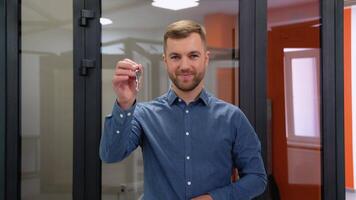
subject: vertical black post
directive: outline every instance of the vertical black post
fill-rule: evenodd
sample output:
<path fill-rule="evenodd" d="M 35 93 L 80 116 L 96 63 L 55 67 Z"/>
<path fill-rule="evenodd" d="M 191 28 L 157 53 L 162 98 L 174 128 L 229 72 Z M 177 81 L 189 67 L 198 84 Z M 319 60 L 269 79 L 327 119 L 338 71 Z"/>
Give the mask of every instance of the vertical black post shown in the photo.
<path fill-rule="evenodd" d="M 344 107 L 343 102 L 344 97 L 343 90 L 343 4 L 343 0 L 322 0 L 321 3 L 321 39 L 321 58 L 322 66 L 321 70 L 322 100 L 322 141 L 323 149 L 322 164 L 323 168 L 322 175 L 322 195 L 323 199 L 328 200 L 336 199 L 340 200 L 345 198 L 344 167 L 344 130 L 343 126 L 344 120 L 344 115 L 343 111 Z"/>
<path fill-rule="evenodd" d="M 267 166 L 267 101 L 266 103 L 267 97 L 267 48 L 267 0 L 256 0 L 256 16 L 255 25 L 256 29 L 255 44 L 255 97 L 255 128 L 257 133 L 261 141 L 262 155 L 266 168 Z"/>
<path fill-rule="evenodd" d="M 86 0 L 87 7 L 95 12 L 96 16 L 88 30 L 86 37 L 86 57 L 90 59 L 94 59 L 96 64 L 95 69 L 92 70 L 86 81 L 86 111 L 85 109 L 86 117 L 86 164 L 87 168 L 86 172 L 88 178 L 86 183 L 88 190 L 86 200 L 97 200 L 101 199 L 101 161 L 99 157 L 99 149 L 101 134 L 101 129 L 102 115 L 101 111 L 102 103 L 101 104 L 102 92 L 101 88 L 102 82 L 101 65 L 102 61 L 101 56 L 101 26 L 100 22 L 101 12 L 101 1 L 97 0 Z"/>
<path fill-rule="evenodd" d="M 336 171 L 337 181 L 336 185 L 337 197 L 338 200 L 345 200 L 345 168 L 344 135 L 344 50 L 344 45 L 343 43 L 344 39 L 343 35 L 344 31 L 344 0 L 335 0 L 335 29 L 335 46 L 336 50 L 335 54 L 336 58 L 335 60 L 336 72 L 335 70 L 336 76 L 336 134 L 336 155 L 338 162 Z"/>
<path fill-rule="evenodd" d="M 240 55 L 239 65 L 240 71 L 239 82 L 240 100 L 240 107 L 247 117 L 251 123 L 255 128 L 256 122 L 256 115 L 255 117 L 256 109 L 255 105 L 256 95 L 256 84 L 255 80 L 256 64 L 256 26 L 255 22 L 256 18 L 256 0 L 240 0 L 240 29 L 239 27 Z"/>
<path fill-rule="evenodd" d="M 101 37 L 101 27 L 100 23 L 101 9 L 101 1 L 95 0 L 74 0 L 74 26 L 74 96 L 74 156 L 73 195 L 73 199 L 78 200 L 96 200 L 101 199 L 101 163 L 98 155 L 101 132 L 101 55 L 100 51 Z M 87 59 L 92 60 L 94 64 L 94 68 L 87 69 L 87 74 L 81 74 L 82 68 L 82 59 Z M 86 24 L 81 24 L 83 16 L 81 14 L 84 9 L 93 15 L 86 19 Z"/>
<path fill-rule="evenodd" d="M 79 75 L 81 63 L 81 60 L 84 56 L 83 49 L 85 48 L 84 43 L 84 29 L 79 25 L 81 17 L 81 9 L 84 9 L 84 0 L 73 0 L 73 35 L 74 33 L 73 61 L 74 71 L 73 69 L 74 87 L 74 121 L 73 128 L 74 126 L 73 135 L 73 200 L 85 200 L 85 144 L 85 112 L 84 114 L 85 106 L 85 78 Z"/>
<path fill-rule="evenodd" d="M 266 59 L 267 35 L 267 0 L 240 0 L 240 40 L 240 60 L 239 64 L 240 70 L 240 107 L 255 128 L 257 133 L 261 140 L 264 154 L 266 153 L 265 149 L 266 131 L 266 121 L 267 117 L 266 110 Z M 263 156 L 265 161 L 266 155 Z"/>
<path fill-rule="evenodd" d="M 13 200 L 20 199 L 21 195 L 20 194 L 21 154 L 21 141 L 20 139 L 21 123 L 20 107 L 21 103 L 20 96 L 21 92 L 20 85 L 20 53 L 19 49 L 20 45 L 20 13 L 21 15 L 20 6 L 20 2 L 16 0 L 5 1 L 5 14 L 6 12 L 5 21 L 5 33 L 5 48 L 2 49 L 5 51 L 5 92 L 5 118 L 6 122 L 5 127 L 5 199 L 9 199 Z"/>
<path fill-rule="evenodd" d="M 262 155 L 264 162 L 266 168 L 267 166 L 267 122 L 266 83 L 266 70 L 267 38 L 267 0 L 240 0 L 240 32 L 239 36 L 240 46 L 240 61 L 239 65 L 240 69 L 240 107 L 254 127 L 261 142 Z M 265 194 L 259 198 L 265 199 Z"/>
<path fill-rule="evenodd" d="M 6 98 L 6 80 L 6 72 L 5 68 L 6 64 L 6 50 L 5 52 L 6 46 L 6 17 L 5 0 L 0 0 L 0 199 L 5 199 L 5 191 L 4 193 L 5 185 L 5 144 L 6 122 L 5 118 Z"/>

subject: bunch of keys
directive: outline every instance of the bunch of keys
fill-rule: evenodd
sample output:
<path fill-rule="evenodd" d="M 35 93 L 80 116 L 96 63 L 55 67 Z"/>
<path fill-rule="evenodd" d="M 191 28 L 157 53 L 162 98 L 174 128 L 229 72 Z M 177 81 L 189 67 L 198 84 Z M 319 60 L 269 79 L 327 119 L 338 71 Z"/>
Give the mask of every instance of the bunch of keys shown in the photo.
<path fill-rule="evenodd" d="M 135 70 L 136 84 L 136 91 L 140 91 L 139 90 L 140 79 L 142 74 L 141 70 L 137 69 Z"/>

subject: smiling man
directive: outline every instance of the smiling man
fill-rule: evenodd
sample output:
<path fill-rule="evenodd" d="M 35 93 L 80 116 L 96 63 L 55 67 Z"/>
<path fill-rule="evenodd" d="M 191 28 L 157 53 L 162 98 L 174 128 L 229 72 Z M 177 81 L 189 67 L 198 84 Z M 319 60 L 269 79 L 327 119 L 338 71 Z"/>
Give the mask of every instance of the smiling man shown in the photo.
<path fill-rule="evenodd" d="M 164 53 L 163 58 L 172 86 L 166 94 L 149 102 L 141 103 L 136 103 L 137 92 L 136 87 L 136 70 L 142 71 L 142 65 L 128 59 L 118 61 L 113 79 L 113 88 L 118 97 L 113 108 L 112 115 L 106 117 L 100 147 L 100 157 L 105 162 L 116 162 L 121 161 L 140 145 L 142 149 L 144 164 L 144 200 L 239 200 L 252 199 L 264 191 L 266 184 L 266 175 L 261 156 L 259 140 L 254 130 L 240 109 L 213 96 L 204 89 L 204 77 L 209 61 L 209 52 L 207 48 L 204 28 L 196 22 L 186 20 L 182 20 L 169 25 L 164 36 Z M 231 182 L 231 172 L 236 167 L 239 172 L 239 181 Z"/>

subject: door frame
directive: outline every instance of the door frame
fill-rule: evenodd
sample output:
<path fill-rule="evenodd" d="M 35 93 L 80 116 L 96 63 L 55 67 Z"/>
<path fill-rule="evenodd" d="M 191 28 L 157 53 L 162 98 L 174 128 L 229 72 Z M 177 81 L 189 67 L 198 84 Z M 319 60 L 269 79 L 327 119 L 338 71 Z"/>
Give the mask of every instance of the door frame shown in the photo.
<path fill-rule="evenodd" d="M 0 199 L 5 199 L 5 142 L 5 134 L 6 130 L 5 125 L 5 121 L 6 117 L 4 112 L 6 107 L 5 102 L 6 104 L 6 100 L 5 92 L 0 92 Z M 6 44 L 6 36 L 5 31 L 0 31 L 0 47 L 4 47 L 0 49 L 0 91 L 6 91 L 5 81 L 6 77 L 6 73 L 5 69 L 6 61 L 5 62 L 6 54 L 5 46 Z M 6 28 L 6 17 L 5 0 L 0 0 L 0 30 L 5 30 Z"/>
<path fill-rule="evenodd" d="M 20 199 L 20 187 L 21 159 L 20 155 L 21 149 L 21 140 L 20 136 L 21 124 L 21 117 L 20 112 L 21 108 L 20 93 L 21 95 L 20 80 L 20 55 L 19 51 L 20 43 L 19 35 L 20 27 L 20 4 L 19 0 L 14 0 L 12 1 L 0 0 L 1 24 L 0 34 L 1 40 L 1 45 L 0 49 L 2 60 L 1 58 L 0 73 L 1 71 L 0 80 L 2 89 L 0 91 L 1 104 L 0 107 L 2 115 L 0 119 L 1 128 L 0 131 L 0 140 L 3 144 L 0 145 L 2 148 L 0 156 L 3 163 L 0 163 L 3 167 L 1 167 L 0 178 L 1 182 L 0 195 L 5 199 Z"/>
<path fill-rule="evenodd" d="M 73 14 L 74 46 L 73 50 L 74 72 L 74 106 L 73 157 L 73 199 L 78 200 L 97 200 L 101 199 L 101 161 L 99 157 L 99 148 L 101 133 L 101 66 L 101 26 L 100 22 L 101 12 L 101 0 L 73 0 Z M 80 25 L 81 21 L 82 13 L 84 9 L 89 12 L 93 12 L 93 16 L 88 18 L 86 26 Z M 92 60 L 94 68 L 87 69 L 87 75 L 81 75 L 82 68 L 84 64 L 84 60 Z"/>
<path fill-rule="evenodd" d="M 344 0 L 320 0 L 321 8 L 321 89 L 321 115 L 322 151 L 322 199 L 328 200 L 337 199 L 345 199 L 345 184 L 344 133 L 344 96 L 343 41 L 343 24 Z"/>
<path fill-rule="evenodd" d="M 267 144 L 267 90 L 266 86 L 267 80 L 266 72 L 267 56 L 267 0 L 240 0 L 240 27 L 239 32 L 240 40 L 240 75 L 239 92 L 240 102 L 239 106 L 249 120 L 251 124 L 255 129 L 261 143 L 261 152 L 266 170 L 268 165 Z M 268 199 L 268 188 L 264 193 L 257 198 L 259 199 Z"/>

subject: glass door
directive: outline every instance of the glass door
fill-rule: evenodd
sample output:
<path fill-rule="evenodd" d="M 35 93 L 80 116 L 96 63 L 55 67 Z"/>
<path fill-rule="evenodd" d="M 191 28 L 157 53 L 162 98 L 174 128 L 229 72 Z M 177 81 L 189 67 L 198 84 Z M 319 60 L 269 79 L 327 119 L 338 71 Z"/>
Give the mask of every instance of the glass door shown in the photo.
<path fill-rule="evenodd" d="M 239 92 L 238 88 L 239 78 L 239 43 L 238 38 L 239 27 L 238 23 L 239 7 L 239 0 L 232 0 L 215 1 L 201 0 L 197 6 L 190 8 L 178 10 L 172 10 L 155 7 L 151 5 L 151 1 L 139 0 L 135 1 L 129 0 L 114 1 L 110 0 L 102 0 L 102 7 L 102 106 L 102 119 L 110 113 L 116 98 L 111 85 L 115 66 L 118 60 L 128 58 L 142 64 L 144 68 L 143 83 L 138 96 L 138 101 L 148 101 L 165 93 L 171 85 L 162 59 L 163 49 L 163 36 L 166 26 L 172 22 L 184 19 L 194 20 L 205 26 L 207 34 L 207 43 L 210 53 L 210 63 L 205 77 L 205 88 L 219 98 L 236 105 L 239 105 Z M 134 200 L 142 198 L 143 188 L 143 163 L 141 150 L 137 149 L 130 156 L 120 163 L 110 164 L 102 163 L 102 200 Z"/>
<path fill-rule="evenodd" d="M 287 1 L 268 0 L 268 47 L 267 94 L 271 111 L 270 130 L 271 150 L 270 157 L 272 161 L 269 170 L 275 180 L 276 192 L 272 195 L 277 199 L 307 199 L 314 200 L 322 198 L 322 165 L 321 118 L 321 95 L 320 38 L 321 17 L 320 12 L 320 1 L 316 0 L 295 1 L 291 0 Z"/>
<path fill-rule="evenodd" d="M 21 137 L 21 199 L 26 200 L 67 200 L 72 199 L 73 147 L 73 54 L 73 0 L 60 1 L 50 0 L 46 1 L 34 0 L 26 0 L 21 2 L 21 34 L 20 38 L 21 60 Z"/>

